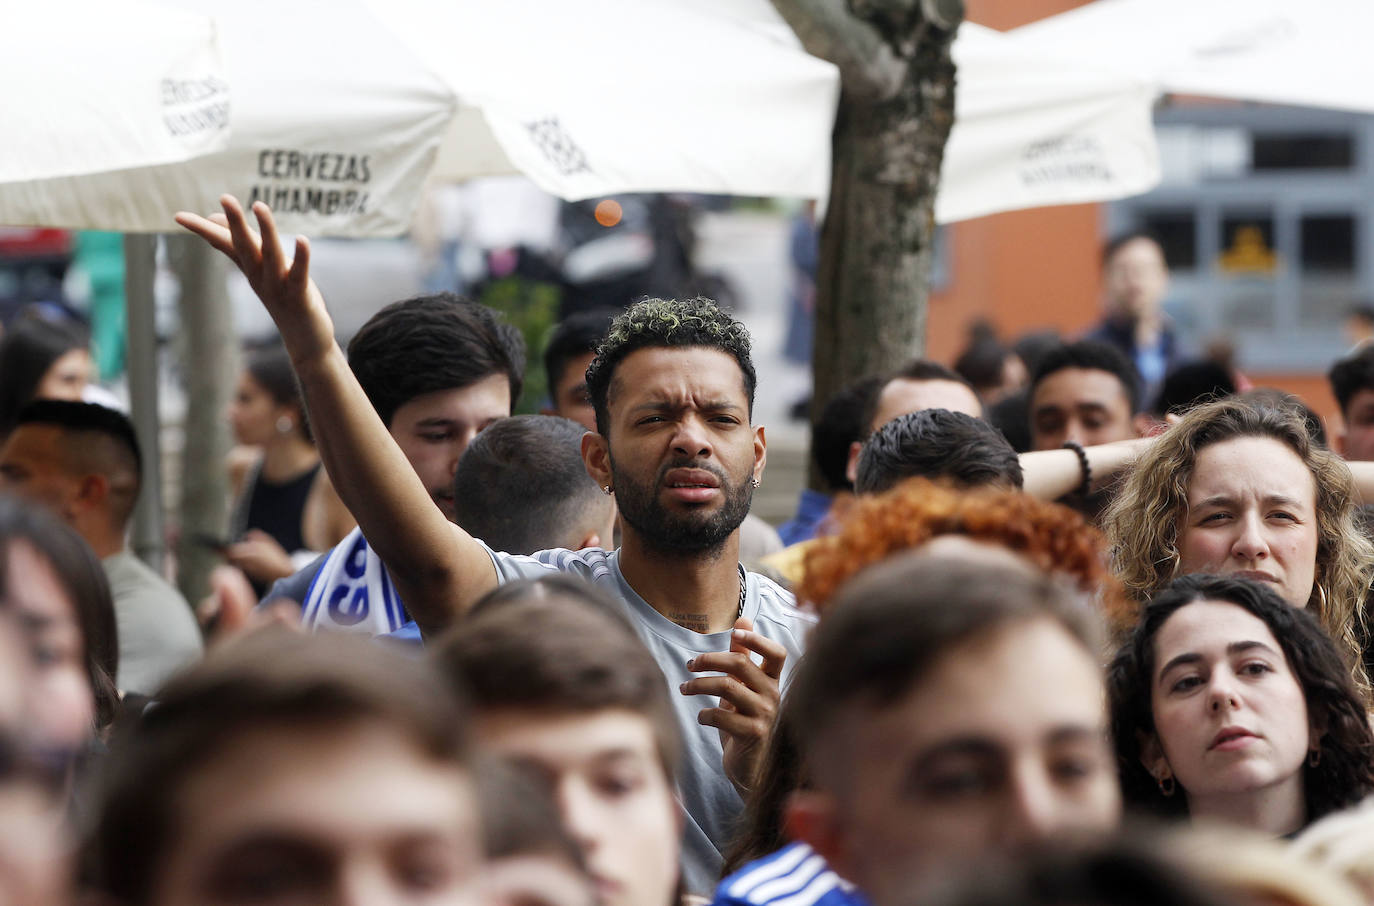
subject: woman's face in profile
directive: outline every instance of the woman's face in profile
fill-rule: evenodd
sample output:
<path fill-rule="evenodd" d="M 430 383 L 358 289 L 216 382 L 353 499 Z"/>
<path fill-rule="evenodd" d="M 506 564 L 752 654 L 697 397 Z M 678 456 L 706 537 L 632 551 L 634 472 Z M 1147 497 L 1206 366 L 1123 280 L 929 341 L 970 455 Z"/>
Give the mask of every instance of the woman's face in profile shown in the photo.
<path fill-rule="evenodd" d="M 13 540 L 5 554 L 8 558 L 8 584 L 4 597 L 31 648 L 33 666 L 30 675 L 30 712 L 35 744 L 47 751 L 72 751 L 85 745 L 94 732 L 95 700 L 86 663 L 86 648 L 76 606 L 49 560 L 27 541 Z"/>

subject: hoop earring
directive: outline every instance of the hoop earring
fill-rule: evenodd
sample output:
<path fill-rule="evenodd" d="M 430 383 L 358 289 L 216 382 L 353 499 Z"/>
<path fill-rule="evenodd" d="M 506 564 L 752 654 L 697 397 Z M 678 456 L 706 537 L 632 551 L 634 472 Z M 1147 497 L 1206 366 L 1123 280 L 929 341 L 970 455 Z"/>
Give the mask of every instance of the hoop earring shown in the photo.
<path fill-rule="evenodd" d="M 294 421 L 290 416 L 282 415 L 277 420 L 275 426 L 278 433 L 283 434 L 287 434 L 291 432 L 295 425 Z"/>
<path fill-rule="evenodd" d="M 1327 595 L 1323 584 L 1317 582 L 1318 596 L 1319 615 L 1324 616 L 1328 610 Z"/>
<path fill-rule="evenodd" d="M 1160 792 L 1164 797 L 1168 798 L 1173 796 L 1176 789 L 1175 778 L 1171 774 L 1157 780 L 1157 784 Z"/>

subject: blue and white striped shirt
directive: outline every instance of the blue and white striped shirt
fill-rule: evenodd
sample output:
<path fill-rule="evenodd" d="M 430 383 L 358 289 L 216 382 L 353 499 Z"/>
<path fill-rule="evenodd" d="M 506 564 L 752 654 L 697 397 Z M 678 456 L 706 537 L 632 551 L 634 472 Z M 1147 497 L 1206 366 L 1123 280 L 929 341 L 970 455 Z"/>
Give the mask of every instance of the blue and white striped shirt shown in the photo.
<path fill-rule="evenodd" d="M 720 882 L 711 906 L 866 906 L 866 902 L 853 886 L 838 876 L 829 866 L 823 857 L 806 844 L 798 842 L 750 863 Z"/>

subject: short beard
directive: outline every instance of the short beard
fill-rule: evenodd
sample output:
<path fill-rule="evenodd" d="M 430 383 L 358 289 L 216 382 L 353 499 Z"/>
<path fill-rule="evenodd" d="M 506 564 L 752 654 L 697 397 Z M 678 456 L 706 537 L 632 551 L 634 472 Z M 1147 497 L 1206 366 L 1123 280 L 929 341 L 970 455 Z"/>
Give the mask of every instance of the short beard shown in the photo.
<path fill-rule="evenodd" d="M 748 515 L 752 502 L 753 486 L 748 477 L 735 486 L 718 466 L 692 462 L 671 462 L 663 466 L 649 486 L 638 485 L 619 472 L 612 457 L 611 472 L 619 515 L 649 548 L 663 555 L 702 557 L 719 554 L 725 543 Z M 666 472 L 679 467 L 709 471 L 719 480 L 724 497 L 724 504 L 709 516 L 692 510 L 684 513 L 671 512 L 662 503 L 659 494 Z"/>

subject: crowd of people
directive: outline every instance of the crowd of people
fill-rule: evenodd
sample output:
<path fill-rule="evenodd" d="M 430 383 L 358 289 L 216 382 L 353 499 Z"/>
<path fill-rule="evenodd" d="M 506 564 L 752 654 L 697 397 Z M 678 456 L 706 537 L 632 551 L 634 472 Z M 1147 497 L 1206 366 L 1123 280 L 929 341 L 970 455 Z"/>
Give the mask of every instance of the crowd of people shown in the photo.
<path fill-rule="evenodd" d="M 544 415 L 511 415 L 527 370 L 524 340 L 496 311 L 443 292 L 386 305 L 342 349 L 310 270 L 309 242 L 282 249 L 269 209 L 225 199 L 222 214 L 177 219 L 236 264 L 277 324 L 281 346 L 250 350 L 229 416 L 240 445 L 229 461 L 235 502 L 211 596 L 194 608 L 124 546 L 142 475 L 139 444 L 126 416 L 49 378 L 80 366 L 81 343 L 48 342 L 21 385 L 5 352 L 32 324 L 0 341 L 0 402 L 0 888 L 10 902 L 147 904 L 430 903 L 574 906 L 1249 903 L 1374 903 L 1374 736 L 1370 720 L 1374 649 L 1367 603 L 1374 580 L 1374 544 L 1362 504 L 1374 501 L 1374 346 L 1357 346 L 1330 370 L 1345 429 L 1331 436 L 1300 400 L 1248 384 L 1228 362 L 1187 360 L 1158 306 L 1167 274 L 1157 244 L 1137 233 L 1107 245 L 1108 318 L 1082 340 L 1006 347 L 981 331 L 953 369 L 920 359 L 839 390 L 816 421 L 811 454 L 827 489 L 807 491 L 778 539 L 748 511 L 767 464 L 767 434 L 753 419 L 756 378 L 748 330 L 710 299 L 642 299 L 617 312 L 582 311 L 558 325 L 542 354 L 551 399 Z"/>

